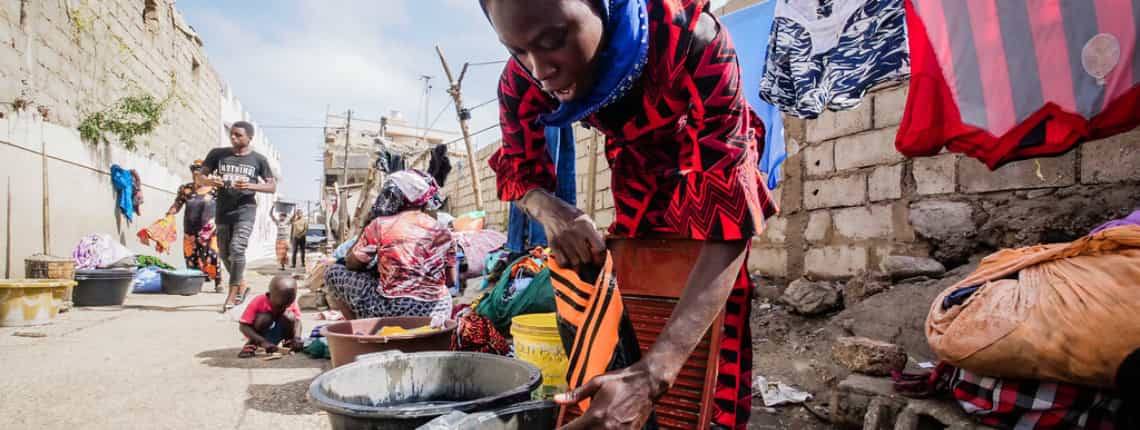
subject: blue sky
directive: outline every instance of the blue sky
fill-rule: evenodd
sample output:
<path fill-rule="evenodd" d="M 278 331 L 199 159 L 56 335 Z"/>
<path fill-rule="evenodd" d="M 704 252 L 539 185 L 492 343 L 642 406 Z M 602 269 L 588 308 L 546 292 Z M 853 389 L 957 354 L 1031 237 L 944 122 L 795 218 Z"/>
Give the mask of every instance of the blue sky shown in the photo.
<path fill-rule="evenodd" d="M 203 39 L 209 61 L 261 126 L 322 126 L 326 110 L 339 113 L 353 108 L 357 117 L 376 120 L 391 109 L 401 110 L 408 121 L 425 121 L 424 117 L 434 118 L 451 101 L 444 91 L 446 82 L 433 46 L 439 44 L 456 70 L 464 62 L 477 62 L 507 59 L 507 55 L 474 0 L 202 0 L 179 2 L 177 6 Z M 282 179 L 279 191 L 290 200 L 317 199 L 319 186 L 321 129 L 263 129 L 282 155 Z M 501 65 L 472 68 L 464 82 L 464 98 L 468 107 L 494 98 Z M 472 131 L 497 123 L 496 104 L 492 103 L 473 112 Z M 424 115 L 421 75 L 433 76 L 428 113 Z M 453 110 L 445 112 L 434 128 L 459 130 Z M 497 130 L 475 137 L 480 146 L 498 141 Z"/>

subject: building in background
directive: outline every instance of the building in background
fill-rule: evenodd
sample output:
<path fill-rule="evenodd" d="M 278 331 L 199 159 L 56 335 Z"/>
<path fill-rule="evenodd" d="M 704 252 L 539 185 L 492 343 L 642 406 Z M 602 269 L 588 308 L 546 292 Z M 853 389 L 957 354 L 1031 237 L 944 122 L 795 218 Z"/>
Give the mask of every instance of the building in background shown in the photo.
<path fill-rule="evenodd" d="M 390 168 L 400 163 L 404 168 L 426 168 L 431 149 L 437 145 L 448 143 L 453 156 L 461 153 L 453 150 L 462 144 L 461 135 L 456 132 L 425 128 L 410 124 L 399 111 L 392 111 L 377 120 L 367 118 L 353 117 L 350 122 L 347 115 L 331 114 L 326 117 L 325 139 L 323 146 L 323 172 L 320 191 L 322 211 L 332 231 L 337 231 L 341 220 L 338 211 L 342 201 L 349 211 L 346 215 L 350 216 L 359 204 L 359 199 L 370 168 L 378 163 L 389 163 Z M 343 188 L 344 192 L 342 198 L 336 193 Z M 396 158 L 403 161 L 393 163 Z"/>

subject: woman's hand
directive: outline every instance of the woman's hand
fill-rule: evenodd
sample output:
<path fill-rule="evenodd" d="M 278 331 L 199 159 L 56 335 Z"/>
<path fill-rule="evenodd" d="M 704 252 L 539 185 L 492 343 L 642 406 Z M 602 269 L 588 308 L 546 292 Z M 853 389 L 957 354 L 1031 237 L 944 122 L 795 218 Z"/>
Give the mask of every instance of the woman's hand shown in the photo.
<path fill-rule="evenodd" d="M 605 242 L 593 220 L 580 210 L 543 190 L 535 190 L 528 193 L 519 203 L 525 211 L 537 220 L 544 226 L 554 258 L 561 267 L 573 268 L 590 263 L 601 264 L 604 260 Z"/>
<path fill-rule="evenodd" d="M 579 418 L 563 427 L 562 430 L 588 429 L 623 429 L 637 430 L 642 428 L 652 412 L 654 401 L 667 390 L 668 385 L 650 369 L 646 361 L 642 360 L 630 367 L 601 375 L 592 379 L 577 389 L 555 397 L 555 401 L 562 405 L 571 405 L 587 398 L 592 398 L 589 409 Z"/>

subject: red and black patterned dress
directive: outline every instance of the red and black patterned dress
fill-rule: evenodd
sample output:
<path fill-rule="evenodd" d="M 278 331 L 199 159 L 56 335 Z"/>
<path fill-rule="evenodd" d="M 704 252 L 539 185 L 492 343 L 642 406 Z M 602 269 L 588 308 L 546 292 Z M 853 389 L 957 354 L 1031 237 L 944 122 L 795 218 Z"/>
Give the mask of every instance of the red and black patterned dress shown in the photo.
<path fill-rule="evenodd" d="M 606 135 L 605 155 L 611 167 L 615 219 L 609 234 L 620 237 L 679 236 L 699 240 L 747 240 L 762 231 L 764 219 L 778 210 L 761 179 L 758 169 L 758 146 L 763 144 L 763 125 L 747 103 L 740 87 L 740 69 L 728 32 L 720 30 L 702 48 L 692 49 L 699 12 L 707 12 L 708 0 L 648 0 L 650 54 L 638 83 L 618 100 L 582 121 Z M 555 168 L 545 148 L 544 128 L 537 120 L 539 115 L 555 110 L 558 102 L 546 93 L 517 60 L 511 59 L 502 74 L 499 93 L 503 145 L 489 162 L 495 172 L 501 200 L 516 201 L 534 188 L 555 189 Z M 743 266 L 727 304 L 718 381 L 715 398 L 715 423 L 730 428 L 745 429 L 751 407 L 751 345 L 748 319 L 752 286 Z"/>

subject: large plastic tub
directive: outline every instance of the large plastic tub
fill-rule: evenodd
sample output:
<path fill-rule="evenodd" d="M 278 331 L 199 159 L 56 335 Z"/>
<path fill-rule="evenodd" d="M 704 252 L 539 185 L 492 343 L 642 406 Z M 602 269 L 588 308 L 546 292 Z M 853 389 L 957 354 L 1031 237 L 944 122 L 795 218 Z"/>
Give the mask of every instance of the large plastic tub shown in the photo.
<path fill-rule="evenodd" d="M 360 319 L 331 324 L 321 329 L 321 334 L 327 339 L 333 367 L 337 367 L 353 362 L 358 355 L 393 350 L 405 352 L 446 351 L 450 349 L 451 337 L 456 327 L 455 321 L 447 321 L 442 329 L 428 333 L 407 335 L 385 336 L 372 335 L 385 326 L 396 326 L 409 329 L 427 326 L 431 323 L 431 317 L 390 317 L 382 318 Z"/>
<path fill-rule="evenodd" d="M 535 392 L 535 399 L 551 399 L 554 395 L 568 391 L 566 374 L 568 366 L 568 360 L 558 331 L 556 315 L 552 312 L 543 314 L 530 314 L 517 316 L 512 319 L 511 332 L 514 339 L 515 351 L 519 359 L 530 363 L 540 368 L 543 375 L 543 386 Z"/>
<path fill-rule="evenodd" d="M 469 413 L 493 410 L 528 400 L 532 392 L 541 382 L 541 372 L 531 364 L 496 355 L 465 352 L 426 352 L 406 354 L 395 350 L 364 357 L 359 361 L 325 372 L 312 382 L 308 394 L 317 407 L 327 412 L 334 430 L 396 430 L 415 429 L 439 417 L 455 411 Z"/>
<path fill-rule="evenodd" d="M 417 430 L 555 430 L 560 407 L 551 401 L 532 401 L 493 411 L 470 414 L 455 412 L 436 419 Z"/>
<path fill-rule="evenodd" d="M 59 313 L 61 301 L 56 297 L 75 285 L 75 281 L 65 280 L 37 279 L 18 280 L 0 279 L 0 326 L 32 326 L 49 324 Z"/>
<path fill-rule="evenodd" d="M 198 294 L 207 276 L 203 272 L 196 270 L 179 270 L 175 271 L 167 270 L 160 270 L 162 291 L 164 294 L 189 296 Z"/>
<path fill-rule="evenodd" d="M 73 292 L 73 299 L 74 305 L 79 307 L 92 306 L 117 306 L 123 304 L 132 286 L 135 273 L 135 269 L 94 269 L 90 270 L 77 270 L 75 279 L 78 283 Z"/>

